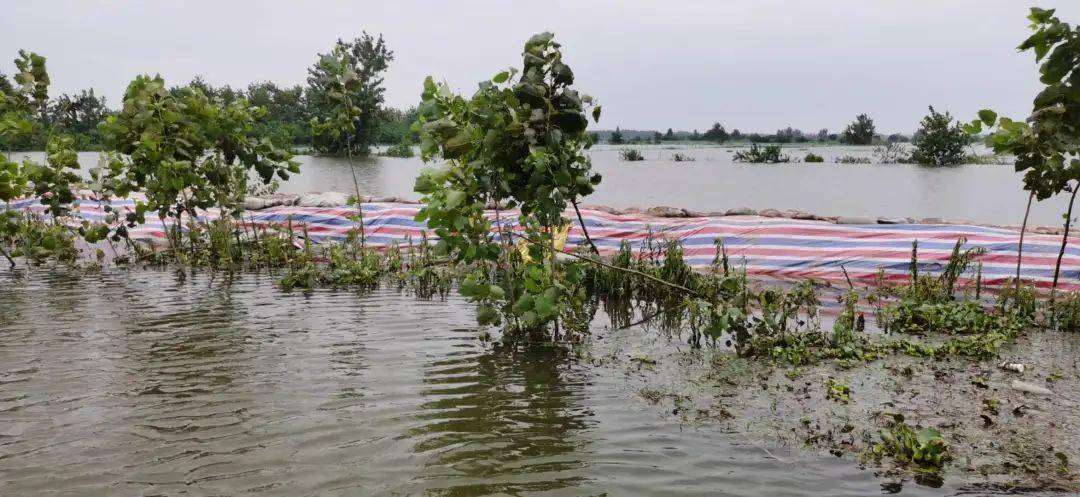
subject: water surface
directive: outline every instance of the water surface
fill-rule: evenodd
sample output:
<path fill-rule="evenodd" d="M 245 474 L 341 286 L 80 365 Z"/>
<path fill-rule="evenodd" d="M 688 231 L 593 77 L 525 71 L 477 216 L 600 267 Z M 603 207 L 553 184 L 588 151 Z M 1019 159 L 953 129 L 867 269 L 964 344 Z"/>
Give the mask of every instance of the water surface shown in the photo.
<path fill-rule="evenodd" d="M 939 168 L 905 164 L 874 164 L 852 165 L 832 163 L 746 164 L 731 161 L 736 148 L 722 146 L 654 145 L 638 146 L 647 160 L 636 162 L 619 161 L 617 147 L 601 145 L 590 152 L 595 170 L 603 174 L 603 182 L 585 202 L 622 208 L 667 205 L 702 211 L 722 211 L 736 207 L 795 209 L 822 215 L 925 218 L 935 217 L 995 224 L 1020 225 L 1028 195 L 1022 190 L 1022 176 L 1009 165 L 969 165 Z M 423 166 L 419 158 L 404 159 L 372 157 L 353 160 L 361 190 L 369 195 L 419 198 L 412 190 L 415 177 Z M 327 190 L 350 192 L 354 189 L 349 162 L 344 158 L 299 156 L 302 172 L 281 186 L 282 191 L 296 193 Z M 830 161 L 842 155 L 872 157 L 874 147 L 818 146 L 791 146 L 784 149 L 790 157 L 804 157 L 810 150 Z M 1033 205 L 1030 223 L 1037 225 L 1060 226 L 1068 199 L 1062 195 Z M 98 153 L 80 153 L 80 162 L 85 169 L 96 165 Z M 696 158 L 694 162 L 675 162 L 670 159 L 676 152 Z M 39 161 L 41 153 L 31 153 Z"/>
<path fill-rule="evenodd" d="M 171 272 L 122 270 L 82 276 L 39 269 L 30 273 L 0 272 L 0 495 L 456 495 L 870 495 L 882 493 L 882 483 L 849 459 L 771 449 L 705 426 L 686 426 L 666 417 L 628 385 L 643 373 L 578 357 L 601 358 L 627 336 L 598 327 L 579 353 L 553 348 L 504 351 L 478 339 L 471 307 L 453 296 L 448 302 L 417 300 L 394 291 L 286 293 L 274 288 L 272 277 L 254 275 L 178 278 Z M 904 495 L 937 495 L 952 489 L 905 485 Z"/>

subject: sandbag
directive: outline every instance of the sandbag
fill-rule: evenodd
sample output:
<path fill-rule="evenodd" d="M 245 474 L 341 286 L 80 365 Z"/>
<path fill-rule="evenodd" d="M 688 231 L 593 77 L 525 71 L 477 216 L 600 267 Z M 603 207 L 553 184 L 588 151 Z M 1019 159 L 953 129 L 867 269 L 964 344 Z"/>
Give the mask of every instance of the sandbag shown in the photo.
<path fill-rule="evenodd" d="M 298 205 L 304 207 L 331 207 L 347 205 L 349 196 L 348 194 L 336 192 L 324 192 L 320 193 L 309 193 L 300 196 Z"/>

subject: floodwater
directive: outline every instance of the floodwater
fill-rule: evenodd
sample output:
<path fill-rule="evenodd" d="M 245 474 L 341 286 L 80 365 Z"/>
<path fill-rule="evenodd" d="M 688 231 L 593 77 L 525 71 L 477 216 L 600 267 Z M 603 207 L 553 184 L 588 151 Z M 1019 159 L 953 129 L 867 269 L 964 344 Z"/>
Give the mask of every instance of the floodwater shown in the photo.
<path fill-rule="evenodd" d="M 621 208 L 666 205 L 701 211 L 722 211 L 737 207 L 793 209 L 829 216 L 909 217 L 916 218 L 934 217 L 994 224 L 1020 225 L 1028 196 L 1022 189 L 1022 176 L 1009 165 L 969 165 L 940 168 L 901 164 L 839 164 L 831 162 L 840 156 L 873 157 L 873 147 L 791 145 L 785 148 L 785 154 L 799 159 L 811 151 L 826 158 L 826 163 L 746 164 L 731 161 L 737 147 L 686 145 L 635 145 L 647 159 L 639 162 L 619 161 L 618 147 L 602 145 L 590 151 L 594 169 L 603 175 L 603 183 L 583 202 Z M 353 160 L 360 188 L 366 195 L 419 198 L 412 190 L 415 177 L 424 165 L 418 157 L 409 159 L 372 157 Z M 350 192 L 354 189 L 352 173 L 345 158 L 300 156 L 301 173 L 282 185 L 281 191 L 295 193 L 327 190 Z M 1031 215 L 1031 225 L 1061 226 L 1068 198 L 1061 196 L 1034 204 Z M 84 170 L 97 164 L 97 153 L 80 153 Z M 694 157 L 694 162 L 675 162 L 670 159 L 675 152 Z M 29 154 L 40 161 L 41 153 Z"/>
<path fill-rule="evenodd" d="M 739 495 L 871 495 L 895 491 L 849 459 L 759 446 L 731 431 L 682 424 L 643 400 L 634 386 L 645 376 L 640 370 L 602 359 L 635 348 L 630 334 L 595 327 L 587 342 L 572 353 L 563 348 L 501 349 L 478 338 L 471 307 L 454 296 L 448 301 L 424 301 L 387 289 L 362 294 L 342 291 L 282 292 L 267 275 L 177 277 L 171 271 L 117 271 L 83 274 L 35 269 L 30 272 L 0 272 L 0 495 L 282 495 Z M 903 495 L 939 495 L 958 491 L 947 484 L 942 489 L 905 484 Z"/>

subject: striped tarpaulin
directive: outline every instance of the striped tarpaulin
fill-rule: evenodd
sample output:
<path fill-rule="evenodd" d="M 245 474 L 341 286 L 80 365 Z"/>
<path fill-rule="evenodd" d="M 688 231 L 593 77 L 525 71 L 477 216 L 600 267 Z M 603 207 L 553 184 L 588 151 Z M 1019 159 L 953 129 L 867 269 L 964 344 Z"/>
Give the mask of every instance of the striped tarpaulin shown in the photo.
<path fill-rule="evenodd" d="M 582 212 L 586 228 L 603 255 L 613 254 L 625 240 L 638 250 L 650 234 L 658 239 L 677 240 L 684 245 L 686 261 L 695 268 L 707 268 L 717 255 L 715 240 L 721 238 L 733 266 L 743 267 L 752 276 L 791 279 L 811 278 L 843 282 L 845 268 L 852 279 L 870 281 L 883 269 L 887 278 L 899 281 L 908 278 L 912 242 L 918 239 L 920 270 L 932 273 L 942 268 L 958 238 L 967 238 L 964 248 L 983 247 L 987 253 L 981 257 L 983 283 L 989 286 L 999 285 L 1014 274 L 1020 233 L 1013 230 L 967 225 L 897 224 L 840 225 L 822 221 L 746 216 L 667 218 L 614 214 L 585 208 Z M 325 243 L 343 240 L 349 231 L 358 227 L 355 206 L 325 207 L 281 207 L 244 212 L 244 222 L 256 226 L 289 226 L 298 232 L 306 229 L 313 242 Z M 419 240 L 427 227 L 413 218 L 421 206 L 407 203 L 364 203 L 363 220 L 367 244 L 383 247 Z M 1062 237 L 1028 232 L 1025 238 L 1022 278 L 1042 287 L 1049 287 Z M 1080 239 L 1071 239 L 1063 260 L 1059 288 L 1080 291 Z M 164 240 L 164 226 L 154 214 L 147 213 L 147 223 L 130 231 L 133 238 Z M 76 217 L 93 221 L 104 220 L 105 212 L 99 202 L 83 200 L 76 206 Z M 574 212 L 568 211 L 565 218 L 574 220 L 567 244 L 571 247 L 586 243 Z M 32 200 L 14 201 L 8 206 L 40 213 L 44 208 Z M 119 211 L 132 208 L 133 200 L 114 200 L 111 205 Z M 513 223 L 514 212 L 502 212 L 504 222 Z M 199 219 L 214 219 L 218 214 L 211 210 Z M 973 272 L 965 277 L 974 279 Z"/>

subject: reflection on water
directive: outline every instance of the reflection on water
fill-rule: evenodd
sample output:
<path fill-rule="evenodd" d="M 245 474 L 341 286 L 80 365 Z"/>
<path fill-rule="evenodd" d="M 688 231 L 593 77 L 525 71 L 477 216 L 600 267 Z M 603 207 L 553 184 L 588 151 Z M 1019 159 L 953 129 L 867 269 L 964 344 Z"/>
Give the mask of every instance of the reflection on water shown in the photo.
<path fill-rule="evenodd" d="M 587 428 L 594 422 L 588 409 L 581 405 L 585 375 L 570 369 L 565 352 L 560 349 L 538 346 L 523 354 L 488 352 L 477 355 L 471 351 L 457 351 L 431 361 L 425 369 L 423 397 L 429 400 L 419 406 L 426 411 L 417 417 L 429 421 L 410 434 L 419 440 L 413 445 L 418 454 L 428 454 L 423 477 L 454 482 L 445 490 L 454 495 L 518 494 L 528 491 L 548 491 L 576 486 L 587 478 L 579 471 L 586 464 L 580 457 L 588 451 Z"/>
<path fill-rule="evenodd" d="M 882 165 L 850 165 L 830 163 L 746 164 L 732 162 L 733 148 L 718 146 L 644 146 L 634 146 L 642 150 L 646 160 L 632 163 L 620 161 L 615 146 L 597 146 L 590 152 L 595 170 L 603 174 L 603 182 L 585 202 L 623 208 L 668 205 L 703 211 L 722 211 L 736 207 L 794 209 L 825 215 L 904 217 L 934 217 L 1019 225 L 1028 198 L 1022 190 L 1022 175 L 1007 165 L 973 165 L 939 168 L 900 164 Z M 419 158 L 368 157 L 353 160 L 361 190 L 366 194 L 418 199 L 413 190 L 414 179 L 423 166 Z M 301 172 L 282 185 L 282 191 L 297 193 L 331 190 L 350 193 L 354 188 L 348 161 L 343 158 L 300 156 Z M 1061 196 L 1034 204 L 1030 221 L 1036 225 L 1060 226 L 1068 198 Z M 873 147 L 789 147 L 784 152 L 796 159 L 812 151 L 830 160 L 843 155 L 872 157 Z M 79 153 L 84 170 L 97 164 L 97 153 Z M 691 162 L 673 162 L 670 157 L 676 152 L 696 158 Z M 40 161 L 42 153 L 30 153 Z"/>
<path fill-rule="evenodd" d="M 478 341 L 471 307 L 455 297 L 446 302 L 417 300 L 394 291 L 286 293 L 275 288 L 271 276 L 247 274 L 228 279 L 201 274 L 179 281 L 171 272 L 119 271 L 77 276 L 39 269 L 29 273 L 0 271 L 0 494 L 5 495 L 535 495 L 865 495 L 879 493 L 879 482 L 848 460 L 809 454 L 798 460 L 775 447 L 770 454 L 734 435 L 677 424 L 637 397 L 633 371 L 595 365 L 559 348 L 506 350 Z M 586 355 L 604 357 L 606 344 L 637 339 L 626 330 L 617 334 L 597 328 Z M 929 489 L 912 486 L 904 492 L 926 493 Z"/>

